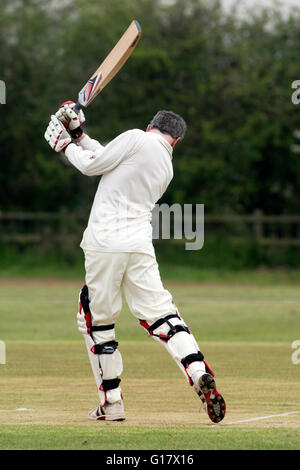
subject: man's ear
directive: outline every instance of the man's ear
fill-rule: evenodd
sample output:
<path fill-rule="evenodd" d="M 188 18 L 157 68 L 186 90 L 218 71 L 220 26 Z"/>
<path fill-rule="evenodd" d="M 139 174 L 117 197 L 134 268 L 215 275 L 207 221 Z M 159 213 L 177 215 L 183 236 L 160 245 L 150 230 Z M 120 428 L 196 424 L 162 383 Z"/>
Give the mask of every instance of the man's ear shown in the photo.
<path fill-rule="evenodd" d="M 175 145 L 182 139 L 179 137 L 176 139 L 175 139 L 171 145 L 174 149 Z"/>
<path fill-rule="evenodd" d="M 151 128 L 150 125 L 150 123 L 147 127 L 146 132 L 149 132 Z"/>

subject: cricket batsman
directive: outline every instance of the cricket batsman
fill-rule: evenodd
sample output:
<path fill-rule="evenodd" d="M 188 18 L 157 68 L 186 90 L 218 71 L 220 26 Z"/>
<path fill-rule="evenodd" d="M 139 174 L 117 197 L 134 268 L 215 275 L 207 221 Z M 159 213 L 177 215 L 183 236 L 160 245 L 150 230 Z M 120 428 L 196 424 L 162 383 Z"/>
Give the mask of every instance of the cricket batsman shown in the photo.
<path fill-rule="evenodd" d="M 166 190 L 173 176 L 172 157 L 174 147 L 185 136 L 186 124 L 182 117 L 170 111 L 160 110 L 152 119 L 146 130 L 135 129 L 126 131 L 104 146 L 84 133 L 82 126 L 85 120 L 82 110 L 77 114 L 74 110 L 74 102 L 66 101 L 52 117 L 45 134 L 45 139 L 55 151 L 63 151 L 70 163 L 86 176 L 101 176 L 87 225 L 80 245 L 84 252 L 86 276 L 84 285 L 79 295 L 78 329 L 84 336 L 91 365 L 99 393 L 99 405 L 89 413 L 89 419 L 98 420 L 118 421 L 126 419 L 120 382 L 123 369 L 122 359 L 115 336 L 115 326 L 122 308 L 121 288 L 124 292 L 129 309 L 149 335 L 164 346 L 182 371 L 199 396 L 211 420 L 216 424 L 224 418 L 226 407 L 223 397 L 217 390 L 213 372 L 205 360 L 193 335 L 173 302 L 171 294 L 163 287 L 152 241 L 151 211 Z"/>

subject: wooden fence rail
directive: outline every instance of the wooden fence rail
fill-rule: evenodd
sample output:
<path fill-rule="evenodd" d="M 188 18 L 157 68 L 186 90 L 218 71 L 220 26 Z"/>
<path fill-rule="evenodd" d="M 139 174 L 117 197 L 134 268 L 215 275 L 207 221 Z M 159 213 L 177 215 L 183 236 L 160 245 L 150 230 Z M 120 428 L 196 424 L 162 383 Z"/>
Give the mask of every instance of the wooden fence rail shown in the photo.
<path fill-rule="evenodd" d="M 45 244 L 58 243 L 62 245 L 66 244 L 79 243 L 88 219 L 89 213 L 74 213 L 63 211 L 55 213 L 41 212 L 0 212 L 0 241 L 11 244 Z M 263 245 L 286 246 L 300 246 L 300 215 L 265 215 L 259 209 L 252 214 L 245 215 L 229 214 L 207 214 L 204 218 L 204 228 L 205 238 L 218 235 L 226 237 L 237 243 L 242 242 L 250 238 Z"/>

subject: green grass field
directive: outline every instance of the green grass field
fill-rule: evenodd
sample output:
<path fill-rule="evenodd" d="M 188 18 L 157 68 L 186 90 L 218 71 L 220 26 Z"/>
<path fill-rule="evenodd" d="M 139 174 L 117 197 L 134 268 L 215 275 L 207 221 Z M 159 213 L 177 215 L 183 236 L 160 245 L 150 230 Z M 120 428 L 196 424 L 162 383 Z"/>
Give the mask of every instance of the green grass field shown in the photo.
<path fill-rule="evenodd" d="M 77 280 L 1 278 L 0 315 L 0 339 L 6 342 L 7 363 L 0 366 L 0 449 L 175 449 L 300 449 L 300 366 L 292 363 L 292 342 L 300 338 L 300 293 L 298 280 L 270 274 L 263 282 L 257 282 L 254 275 L 247 277 L 232 276 L 222 282 L 218 280 L 186 282 L 170 281 L 164 284 L 172 293 L 181 314 L 192 330 L 205 357 L 216 373 L 217 385 L 227 401 L 227 415 L 223 422 L 215 427 L 203 412 L 198 414 L 200 406 L 199 399 L 165 349 L 147 336 L 130 313 L 125 303 L 116 330 L 124 365 L 122 383 L 127 419 L 120 423 L 91 422 L 87 420 L 87 412 L 97 404 L 97 392 L 82 338 L 76 327 L 77 298 L 82 282 Z"/>

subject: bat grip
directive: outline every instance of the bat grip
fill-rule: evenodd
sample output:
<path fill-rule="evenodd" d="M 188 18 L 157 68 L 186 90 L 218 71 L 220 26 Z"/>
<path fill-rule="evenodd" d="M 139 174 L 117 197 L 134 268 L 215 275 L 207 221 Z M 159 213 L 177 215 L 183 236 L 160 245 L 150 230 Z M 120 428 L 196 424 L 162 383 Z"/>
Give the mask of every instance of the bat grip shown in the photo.
<path fill-rule="evenodd" d="M 74 110 L 78 115 L 78 113 L 83 107 L 78 100 L 76 104 L 75 105 Z"/>

